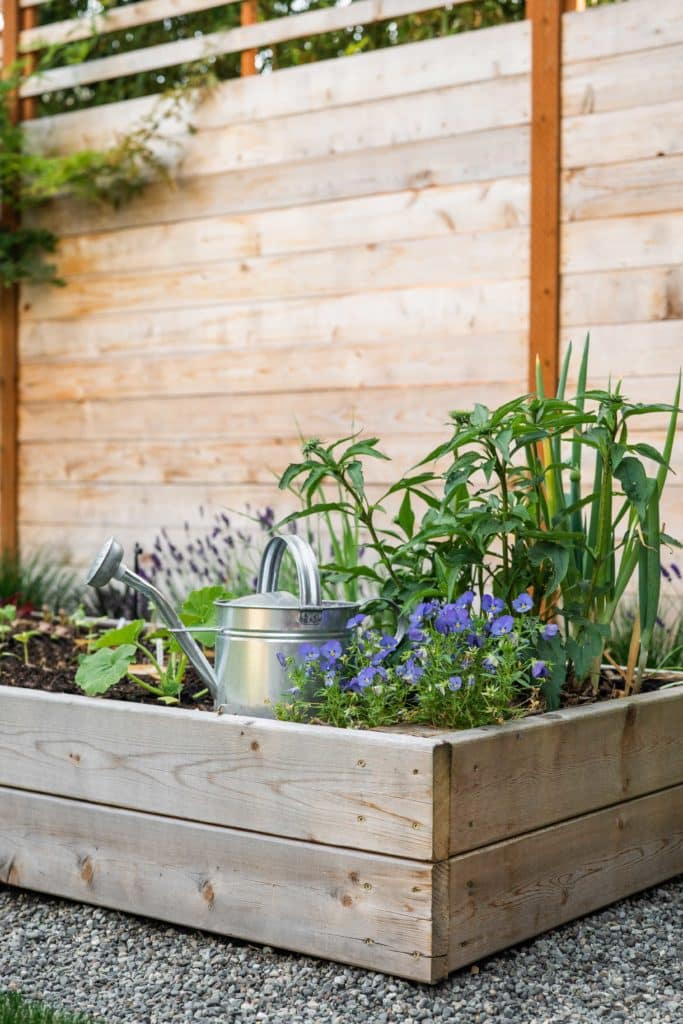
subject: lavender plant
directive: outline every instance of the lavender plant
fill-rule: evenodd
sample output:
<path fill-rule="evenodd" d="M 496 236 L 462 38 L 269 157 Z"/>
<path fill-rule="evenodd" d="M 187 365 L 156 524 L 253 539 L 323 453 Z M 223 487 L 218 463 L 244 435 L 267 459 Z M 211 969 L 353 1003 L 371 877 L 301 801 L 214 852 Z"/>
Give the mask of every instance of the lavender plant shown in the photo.
<path fill-rule="evenodd" d="M 473 590 L 467 590 L 450 603 L 435 599 L 418 603 L 410 615 L 405 633 L 395 635 L 375 629 L 361 613 L 347 623 L 354 632 L 346 650 L 339 641 L 330 641 L 320 646 L 302 645 L 299 659 L 282 658 L 292 685 L 288 699 L 275 708 L 279 718 L 300 721 L 317 720 L 341 727 L 375 727 L 407 722 L 450 728 L 465 728 L 500 722 L 540 705 L 540 696 L 565 675 L 565 655 L 557 624 L 544 624 L 532 614 L 533 600 L 525 590 L 516 596 L 508 607 L 502 599 L 485 592 L 477 608 Z"/>

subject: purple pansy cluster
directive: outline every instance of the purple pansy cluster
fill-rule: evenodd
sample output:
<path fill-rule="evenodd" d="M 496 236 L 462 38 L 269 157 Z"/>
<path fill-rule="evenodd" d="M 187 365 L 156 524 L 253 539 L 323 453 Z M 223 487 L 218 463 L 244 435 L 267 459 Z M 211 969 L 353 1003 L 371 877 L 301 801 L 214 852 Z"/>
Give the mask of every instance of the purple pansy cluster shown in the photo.
<path fill-rule="evenodd" d="M 542 624 L 533 614 L 534 600 L 526 591 L 519 594 L 507 605 L 500 597 L 485 593 L 479 602 L 469 589 L 452 601 L 434 599 L 417 603 L 396 635 L 374 627 L 370 618 L 360 613 L 348 619 L 349 643 L 344 647 L 337 639 L 318 645 L 302 644 L 297 659 L 279 659 L 288 669 L 293 685 L 288 693 L 300 701 L 314 702 L 317 717 L 337 722 L 342 707 L 353 725 L 359 715 L 362 724 L 382 724 L 396 718 L 453 722 L 453 715 L 444 717 L 436 706 L 477 705 L 471 716 L 474 722 L 499 719 L 505 708 L 500 702 L 510 703 L 518 689 L 539 687 L 551 674 L 551 666 L 539 653 L 539 642 L 551 643 L 560 631 L 555 623 Z M 374 714 L 367 722 L 362 719 L 362 708 L 374 708 Z M 426 705 L 430 708 L 427 717 L 416 717 Z"/>

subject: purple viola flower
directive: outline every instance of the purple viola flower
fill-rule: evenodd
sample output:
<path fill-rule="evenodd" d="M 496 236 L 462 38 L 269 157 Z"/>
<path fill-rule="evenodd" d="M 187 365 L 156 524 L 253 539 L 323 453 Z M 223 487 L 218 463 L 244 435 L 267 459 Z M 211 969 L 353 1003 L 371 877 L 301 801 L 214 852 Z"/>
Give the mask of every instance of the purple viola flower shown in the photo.
<path fill-rule="evenodd" d="M 315 645 L 308 643 L 304 643 L 299 646 L 299 654 L 305 663 L 309 664 L 318 660 L 320 656 L 320 649 Z"/>
<path fill-rule="evenodd" d="M 399 642 L 397 638 L 393 635 L 385 634 L 380 638 L 380 647 L 388 653 L 396 649 Z"/>
<path fill-rule="evenodd" d="M 550 674 L 545 661 L 541 660 L 538 660 L 533 662 L 531 671 L 533 678 L 547 678 Z"/>
<path fill-rule="evenodd" d="M 543 628 L 541 632 L 541 637 L 545 640 L 549 640 L 553 638 L 559 634 L 559 626 L 554 623 L 547 623 Z"/>
<path fill-rule="evenodd" d="M 296 686 L 292 686 L 294 687 L 289 688 L 286 692 L 294 696 L 298 695 L 300 692 L 300 687 Z"/>
<path fill-rule="evenodd" d="M 339 640 L 334 639 L 326 642 L 321 646 L 320 651 L 323 658 L 331 665 L 338 661 L 342 654 L 342 646 Z"/>
<path fill-rule="evenodd" d="M 429 602 L 420 602 L 411 613 L 409 618 L 411 625 L 420 625 L 426 620 L 433 618 L 438 609 L 438 602 L 431 601 Z"/>
<path fill-rule="evenodd" d="M 407 634 L 410 641 L 414 643 L 420 643 L 426 641 L 427 637 L 426 633 L 417 627 L 413 626 L 408 629 Z"/>
<path fill-rule="evenodd" d="M 512 606 L 515 611 L 521 614 L 523 614 L 529 611 L 533 608 L 533 601 L 530 595 L 525 592 L 521 592 L 512 602 Z"/>
<path fill-rule="evenodd" d="M 282 668 L 287 668 L 287 660 L 283 652 L 277 652 L 276 656 L 279 663 Z"/>
<path fill-rule="evenodd" d="M 469 607 L 472 603 L 474 599 L 474 592 L 471 590 L 467 590 L 456 599 L 455 603 L 458 608 L 465 608 Z"/>
<path fill-rule="evenodd" d="M 501 599 L 489 594 L 484 594 L 481 603 L 481 608 L 482 612 L 488 615 L 496 615 L 503 611 L 505 607 L 505 603 Z"/>
<path fill-rule="evenodd" d="M 510 615 L 503 615 L 491 621 L 489 628 L 490 634 L 493 636 L 501 636 L 511 633 L 514 623 L 513 617 Z"/>
<path fill-rule="evenodd" d="M 396 674 L 405 681 L 410 684 L 415 683 L 419 680 L 424 673 L 424 669 L 419 665 L 415 659 L 411 657 L 404 664 L 399 666 L 396 670 Z"/>
<path fill-rule="evenodd" d="M 454 692 L 462 688 L 462 679 L 459 675 L 455 675 L 450 677 L 449 676 L 448 687 L 450 691 Z"/>
<path fill-rule="evenodd" d="M 496 671 L 497 667 L 497 663 L 495 659 L 491 657 L 487 657 L 483 659 L 482 665 L 486 672 L 492 673 Z"/>
<path fill-rule="evenodd" d="M 484 644 L 484 638 L 478 634 L 474 632 L 470 632 L 467 638 L 467 642 L 470 647 L 481 648 Z"/>
<path fill-rule="evenodd" d="M 366 617 L 364 614 L 359 613 L 349 618 L 346 624 L 346 629 L 354 629 L 362 623 Z"/>

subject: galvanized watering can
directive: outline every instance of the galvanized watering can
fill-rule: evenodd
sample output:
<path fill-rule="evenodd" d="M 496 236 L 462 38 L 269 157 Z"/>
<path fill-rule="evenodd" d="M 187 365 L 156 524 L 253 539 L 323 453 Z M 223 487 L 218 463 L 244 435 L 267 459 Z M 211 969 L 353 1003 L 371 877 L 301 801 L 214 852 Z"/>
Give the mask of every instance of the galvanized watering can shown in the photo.
<path fill-rule="evenodd" d="M 329 640 L 339 640 L 344 646 L 350 634 L 345 623 L 359 610 L 356 603 L 322 601 L 319 573 L 314 552 L 308 543 L 295 535 L 272 537 L 264 551 L 257 582 L 257 593 L 234 600 L 216 602 L 217 626 L 209 631 L 216 634 L 214 670 L 191 634 L 198 631 L 184 625 L 170 603 L 157 588 L 123 564 L 123 549 L 113 536 L 108 540 L 90 568 L 85 581 L 91 586 L 102 587 L 114 579 L 124 582 L 150 599 L 188 657 L 213 697 L 215 706 L 231 713 L 273 718 L 273 705 L 281 700 L 288 685 L 287 670 L 283 663 L 287 657 L 301 662 L 300 647 L 305 643 L 319 645 Z M 296 566 L 299 596 L 276 589 L 284 551 L 289 551 Z"/>

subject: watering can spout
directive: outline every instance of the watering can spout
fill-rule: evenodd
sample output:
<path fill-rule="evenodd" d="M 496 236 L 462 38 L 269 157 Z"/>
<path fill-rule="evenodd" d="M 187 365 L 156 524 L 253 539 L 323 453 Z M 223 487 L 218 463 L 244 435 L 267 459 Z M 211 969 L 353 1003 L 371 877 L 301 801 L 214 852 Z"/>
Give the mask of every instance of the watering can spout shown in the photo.
<path fill-rule="evenodd" d="M 213 669 L 199 646 L 187 631 L 172 605 L 156 587 L 126 566 L 123 561 L 123 548 L 116 538 L 110 537 L 96 557 L 90 567 L 85 582 L 89 585 L 97 588 L 105 586 L 113 579 L 117 579 L 142 594 L 153 602 L 165 624 L 173 631 L 178 643 L 202 679 L 215 701 L 218 695 L 217 679 Z"/>

